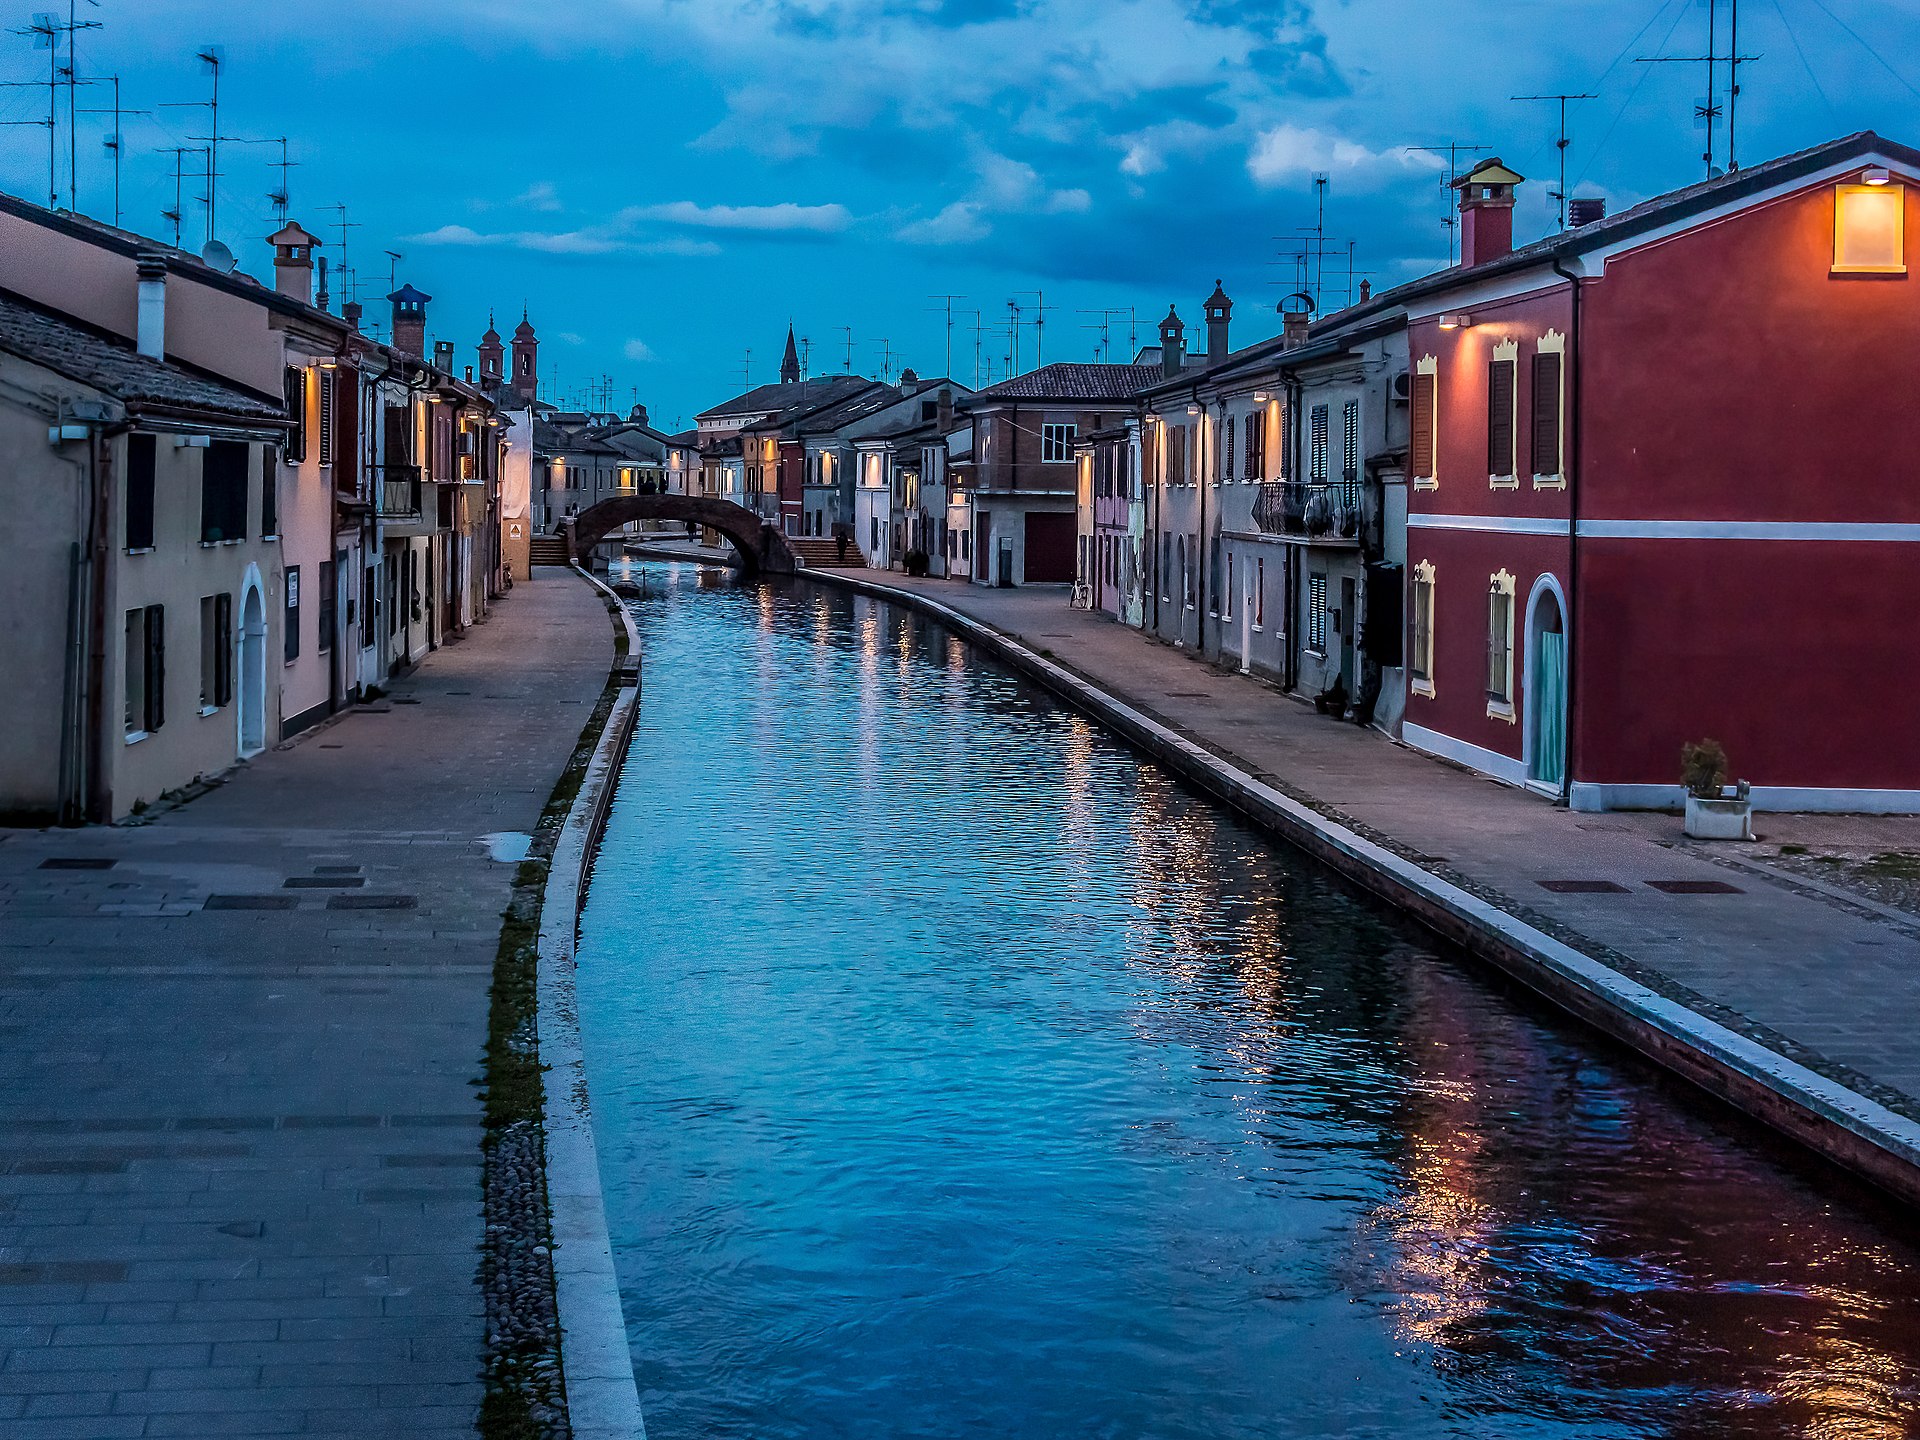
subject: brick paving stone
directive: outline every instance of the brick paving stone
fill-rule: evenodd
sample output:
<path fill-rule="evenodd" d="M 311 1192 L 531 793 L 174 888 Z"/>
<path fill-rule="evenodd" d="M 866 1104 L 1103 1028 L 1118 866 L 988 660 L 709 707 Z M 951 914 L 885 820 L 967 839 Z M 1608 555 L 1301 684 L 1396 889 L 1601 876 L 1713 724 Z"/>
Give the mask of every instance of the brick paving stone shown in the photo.
<path fill-rule="evenodd" d="M 547 571 L 504 597 L 486 622 L 390 687 L 418 704 L 358 711 L 249 763 L 207 794 L 146 824 L 55 833 L 0 831 L 0 1159 L 0 1435 L 14 1437 L 300 1433 L 470 1435 L 480 1398 L 483 1309 L 475 1280 L 480 1234 L 478 1077 L 494 948 L 515 866 L 489 860 L 481 835 L 532 828 L 609 671 L 613 630 L 596 591 L 563 571 Z M 327 895 L 411 895 L 413 909 L 327 909 Z M 209 895 L 294 896 L 290 910 L 206 909 Z M 286 889 L 328 867 L 356 867 L 357 888 Z M 39 870 L 53 855 L 115 859 L 110 870 Z M 368 1203 L 374 1188 L 410 1191 L 406 1199 Z"/>
<path fill-rule="evenodd" d="M 1581 814 L 1391 742 L 1376 731 L 1334 722 L 1258 680 L 1223 671 L 1099 615 L 1069 609 L 1064 587 L 1001 589 L 854 569 L 853 576 L 925 595 L 1018 640 L 1246 769 L 1266 774 L 1298 798 L 1413 856 L 1444 857 L 1427 867 L 1477 890 L 1504 908 L 1608 962 L 1625 956 L 1642 980 L 1820 1071 L 1920 1119 L 1920 968 L 1920 918 L 1849 903 L 1847 897 L 1791 887 L 1794 875 L 1728 863 L 1770 853 L 1773 848 L 1687 841 L 1678 816 L 1649 813 Z M 1920 817 L 1762 815 L 1755 824 L 1766 839 L 1887 850 L 1920 849 Z M 1539 879 L 1611 879 L 1628 887 L 1624 895 L 1553 894 L 1539 887 Z M 1646 886 L 1654 880 L 1723 880 L 1742 888 L 1739 895 L 1667 895 Z"/>

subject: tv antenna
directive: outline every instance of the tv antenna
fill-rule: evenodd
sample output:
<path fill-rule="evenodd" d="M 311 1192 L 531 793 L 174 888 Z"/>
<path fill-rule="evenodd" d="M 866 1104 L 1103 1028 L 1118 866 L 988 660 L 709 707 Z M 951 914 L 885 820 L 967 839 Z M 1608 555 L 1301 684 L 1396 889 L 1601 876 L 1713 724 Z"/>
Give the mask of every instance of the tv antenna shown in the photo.
<path fill-rule="evenodd" d="M 1058 306 L 1047 306 L 1044 302 L 1044 292 L 1037 289 L 1035 291 L 1018 293 L 1034 295 L 1035 299 L 1033 326 L 1035 333 L 1035 353 L 1034 364 L 1037 369 L 1044 363 L 1043 356 L 1044 352 L 1043 345 L 1045 316 L 1048 312 L 1058 309 Z"/>
<path fill-rule="evenodd" d="M 205 67 L 211 79 L 210 99 L 203 101 L 179 102 L 162 102 L 166 108 L 208 108 L 210 113 L 209 136 L 187 136 L 188 139 L 206 141 L 207 223 L 209 241 L 213 240 L 217 224 L 217 182 L 218 176 L 217 149 L 220 139 L 236 140 L 242 137 L 220 135 L 218 119 L 220 77 L 224 64 L 224 46 L 207 45 L 195 53 L 195 58 Z"/>
<path fill-rule="evenodd" d="M 808 379 L 810 372 L 810 354 L 812 342 L 808 336 L 801 336 L 798 340 L 799 356 L 802 380 Z"/>
<path fill-rule="evenodd" d="M 78 78 L 75 48 L 75 36 L 77 31 L 103 28 L 100 21 L 77 21 L 77 0 L 69 0 L 69 16 L 63 28 L 67 38 L 68 56 L 65 71 L 68 91 L 69 169 L 69 208 L 77 210 L 77 155 L 76 92 L 78 84 L 85 83 Z M 85 0 L 90 5 L 97 9 L 99 0 Z"/>
<path fill-rule="evenodd" d="M 883 383 L 891 383 L 892 365 L 894 357 L 889 338 L 882 337 L 868 342 L 882 347 L 883 357 L 882 379 Z"/>
<path fill-rule="evenodd" d="M 1570 143 L 1567 124 L 1567 108 L 1568 104 L 1598 98 L 1594 93 L 1554 93 L 1511 96 L 1512 100 L 1522 102 L 1553 102 L 1558 104 L 1559 124 L 1556 145 L 1558 153 L 1558 188 L 1551 193 L 1558 205 L 1558 228 L 1566 230 L 1568 217 L 1567 172 L 1567 160 Z"/>
<path fill-rule="evenodd" d="M 197 147 L 175 146 L 156 152 L 174 155 L 175 183 L 175 200 L 172 208 L 161 212 L 162 218 L 172 223 L 175 247 L 179 248 L 182 243 L 183 190 L 184 178 L 184 156 L 202 153 Z"/>
<path fill-rule="evenodd" d="M 1445 188 L 1449 198 L 1449 203 L 1441 222 L 1448 232 L 1449 242 L 1449 265 L 1457 261 L 1458 220 L 1451 203 L 1453 188 L 1458 176 L 1457 164 L 1460 156 L 1487 152 L 1489 147 L 1483 144 L 1450 141 L 1439 145 L 1406 146 L 1405 150 L 1411 153 L 1427 153 L 1444 157 L 1446 164 Z"/>
<path fill-rule="evenodd" d="M 1702 155 L 1708 180 L 1717 174 L 1714 164 L 1715 148 L 1714 133 L 1723 117 L 1727 120 L 1726 172 L 1737 170 L 1736 138 L 1739 65 L 1763 58 L 1758 55 L 1741 55 L 1738 43 L 1738 0 L 1705 0 L 1708 13 L 1708 42 L 1706 55 L 1636 57 L 1636 63 L 1705 63 L 1707 94 L 1693 105 L 1694 126 L 1706 133 L 1706 147 Z M 1729 50 L 1723 56 L 1719 51 L 1719 12 L 1724 7 L 1730 14 Z M 1726 65 L 1725 105 L 1719 97 L 1719 66 Z"/>
<path fill-rule="evenodd" d="M 752 389 L 751 374 L 751 359 L 752 351 L 751 347 L 745 347 L 743 357 L 743 389 L 748 390 Z"/>
<path fill-rule="evenodd" d="M 390 273 L 389 277 L 390 293 L 398 290 L 397 273 L 397 266 L 400 260 L 404 258 L 404 252 L 385 250 L 384 252 L 390 260 Z"/>
<path fill-rule="evenodd" d="M 929 298 L 943 303 L 945 319 L 945 367 L 943 373 L 949 379 L 952 374 L 952 361 L 954 318 L 954 301 L 966 299 L 965 295 L 953 294 L 932 295 Z"/>
<path fill-rule="evenodd" d="M 351 228 L 360 228 L 361 222 L 350 222 L 347 217 L 349 208 L 342 202 L 324 208 L 336 212 L 338 219 L 334 222 L 340 233 L 340 245 L 337 271 L 342 276 L 343 304 L 357 300 L 356 280 L 347 260 L 348 232 Z"/>
<path fill-rule="evenodd" d="M 834 327 L 844 336 L 845 358 L 845 373 L 850 375 L 854 373 L 853 363 L 854 341 L 852 328 L 847 326 Z"/>
<path fill-rule="evenodd" d="M 57 17 L 50 13 L 38 13 L 33 16 L 29 26 L 13 33 L 33 37 L 35 49 L 47 49 L 49 68 L 47 81 L 4 82 L 6 88 L 36 88 L 44 82 L 48 91 L 46 120 L 11 121 L 1 122 L 10 125 L 41 125 L 46 129 L 48 137 L 49 192 L 49 209 L 58 209 L 57 144 L 56 120 L 59 73 L 57 37 L 61 31 Z"/>
<path fill-rule="evenodd" d="M 120 127 L 122 118 L 131 115 L 146 115 L 148 111 L 123 109 L 120 103 L 120 91 L 121 77 L 117 74 L 103 79 L 100 83 L 111 83 L 113 90 L 112 107 L 80 111 L 85 114 L 110 114 L 113 118 L 113 130 L 103 141 L 103 147 L 112 157 L 114 176 L 114 223 L 117 228 L 121 222 L 121 169 L 124 146 L 124 139 Z"/>

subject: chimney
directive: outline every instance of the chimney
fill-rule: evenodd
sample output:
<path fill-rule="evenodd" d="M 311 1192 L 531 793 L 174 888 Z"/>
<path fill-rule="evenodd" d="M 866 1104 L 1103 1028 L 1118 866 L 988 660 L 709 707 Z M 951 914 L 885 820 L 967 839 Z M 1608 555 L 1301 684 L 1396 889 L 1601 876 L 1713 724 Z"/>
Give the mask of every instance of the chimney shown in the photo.
<path fill-rule="evenodd" d="M 275 248 L 274 268 L 276 292 L 305 303 L 311 303 L 313 291 L 313 248 L 322 243 L 296 223 L 290 220 L 268 240 Z"/>
<path fill-rule="evenodd" d="M 391 342 L 396 349 L 417 358 L 425 358 L 425 306 L 433 298 L 408 284 L 386 297 L 393 303 Z"/>
<path fill-rule="evenodd" d="M 1178 375 L 1184 367 L 1185 354 L 1184 343 L 1184 323 L 1180 320 L 1174 307 L 1170 305 L 1168 314 L 1159 325 L 1163 378 L 1172 378 Z"/>
<path fill-rule="evenodd" d="M 165 358 L 165 330 L 167 262 L 163 254 L 155 252 L 142 252 L 137 255 L 137 303 L 136 348 L 139 354 L 160 360 Z"/>
<path fill-rule="evenodd" d="M 1569 225 L 1577 227 L 1592 223 L 1604 218 L 1606 213 L 1606 199 L 1601 196 L 1583 196 L 1570 198 L 1568 210 Z"/>
<path fill-rule="evenodd" d="M 1371 281 L 1363 278 L 1359 281 L 1358 290 L 1360 303 L 1367 303 L 1371 297 Z"/>
<path fill-rule="evenodd" d="M 433 363 L 436 368 L 451 376 L 454 372 L 454 346 L 452 342 L 436 340 L 433 346 Z"/>
<path fill-rule="evenodd" d="M 1524 177 L 1504 166 L 1497 157 L 1482 162 L 1455 182 L 1459 200 L 1462 267 L 1470 268 L 1499 258 L 1512 252 L 1514 191 Z"/>
<path fill-rule="evenodd" d="M 326 258 L 322 257 L 318 259 L 318 289 L 315 301 L 316 307 L 324 311 L 330 309 L 330 297 L 328 285 L 328 264 Z"/>
<path fill-rule="evenodd" d="M 954 413 L 953 393 L 950 387 L 942 386 L 936 396 L 936 425 L 943 434 L 953 429 Z"/>
<path fill-rule="evenodd" d="M 1221 283 L 1217 278 L 1215 289 L 1204 304 L 1207 334 L 1207 364 L 1213 366 L 1222 363 L 1229 354 L 1229 325 L 1232 308 L 1232 303 L 1221 287 Z"/>
<path fill-rule="evenodd" d="M 363 313 L 363 307 L 355 299 L 343 302 L 341 314 L 343 318 L 352 330 L 359 330 Z"/>

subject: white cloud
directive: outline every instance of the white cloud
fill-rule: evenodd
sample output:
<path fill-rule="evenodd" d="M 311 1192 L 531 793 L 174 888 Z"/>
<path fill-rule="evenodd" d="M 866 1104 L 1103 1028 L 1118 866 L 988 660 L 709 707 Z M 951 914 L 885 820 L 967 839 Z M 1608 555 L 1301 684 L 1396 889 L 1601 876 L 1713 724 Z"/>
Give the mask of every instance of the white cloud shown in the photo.
<path fill-rule="evenodd" d="M 637 338 L 628 340 L 623 347 L 623 355 L 629 360 L 637 362 L 651 362 L 657 358 L 651 348 L 643 341 Z"/>
<path fill-rule="evenodd" d="M 1440 162 L 1429 154 L 1404 149 L 1374 150 L 1341 136 L 1315 129 L 1281 123 L 1258 134 L 1247 160 L 1247 171 L 1257 183 L 1272 185 L 1306 176 L 1315 171 L 1357 171 L 1390 168 L 1399 170 L 1436 168 Z"/>
<path fill-rule="evenodd" d="M 576 332 L 558 332 L 554 338 L 560 342 L 572 346 L 577 346 L 585 344 L 585 338 Z"/>
<path fill-rule="evenodd" d="M 947 245 L 968 243 L 982 239 L 991 233 L 991 226 L 982 216 L 978 204 L 961 201 L 949 204 L 934 216 L 909 223 L 896 232 L 901 240 L 915 244 Z"/>
<path fill-rule="evenodd" d="M 702 205 L 684 200 L 629 208 L 622 212 L 622 219 L 633 222 L 651 220 L 697 229 L 769 232 L 838 233 L 849 228 L 854 218 L 843 204 L 806 205 L 790 202 L 754 206 Z"/>
<path fill-rule="evenodd" d="M 426 232 L 403 236 L 402 243 L 480 248 L 508 248 L 546 254 L 592 256 L 618 254 L 703 256 L 720 254 L 720 247 L 709 241 L 697 241 L 682 237 L 642 240 L 617 229 L 598 227 L 563 232 L 519 231 L 482 232 L 465 225 L 448 224 Z"/>
<path fill-rule="evenodd" d="M 526 208 L 543 212 L 555 212 L 562 208 L 555 188 L 552 183 L 543 181 L 533 184 L 511 203 Z"/>

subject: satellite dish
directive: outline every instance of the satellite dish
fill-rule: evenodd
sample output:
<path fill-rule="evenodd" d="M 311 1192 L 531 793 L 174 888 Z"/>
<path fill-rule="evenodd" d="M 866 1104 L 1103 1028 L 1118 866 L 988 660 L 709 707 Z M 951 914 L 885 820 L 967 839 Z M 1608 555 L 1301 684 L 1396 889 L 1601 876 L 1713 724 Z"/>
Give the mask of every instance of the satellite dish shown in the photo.
<path fill-rule="evenodd" d="M 228 246 L 215 239 L 209 241 L 202 250 L 201 257 L 204 263 L 221 274 L 231 273 L 236 267 L 236 259 Z"/>
<path fill-rule="evenodd" d="M 1295 292 L 1282 299 L 1277 306 L 1278 312 L 1284 315 L 1311 315 L 1316 307 L 1312 296 L 1305 292 Z"/>

